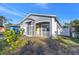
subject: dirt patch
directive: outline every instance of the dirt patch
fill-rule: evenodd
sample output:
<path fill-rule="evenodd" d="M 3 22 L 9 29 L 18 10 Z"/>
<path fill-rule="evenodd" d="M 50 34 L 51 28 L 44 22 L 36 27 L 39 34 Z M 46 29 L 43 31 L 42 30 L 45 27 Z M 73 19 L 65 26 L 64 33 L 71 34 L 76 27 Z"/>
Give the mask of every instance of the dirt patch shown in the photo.
<path fill-rule="evenodd" d="M 74 45 L 75 46 L 69 47 L 68 47 L 63 43 L 54 39 L 43 38 L 37 37 L 33 37 L 29 38 L 25 38 L 28 39 L 29 43 L 30 44 L 26 45 L 17 52 L 14 54 L 25 55 L 75 55 L 79 54 L 78 50 L 79 52 L 79 47 Z"/>

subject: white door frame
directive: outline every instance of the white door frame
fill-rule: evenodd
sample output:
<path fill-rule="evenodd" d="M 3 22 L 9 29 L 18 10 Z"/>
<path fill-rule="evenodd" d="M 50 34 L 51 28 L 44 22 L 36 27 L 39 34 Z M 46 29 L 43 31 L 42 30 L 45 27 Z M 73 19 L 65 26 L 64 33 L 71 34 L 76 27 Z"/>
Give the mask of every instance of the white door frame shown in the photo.
<path fill-rule="evenodd" d="M 51 29 L 48 27 L 50 27 L 49 24 L 50 23 L 46 24 L 41 24 L 41 32 L 41 36 L 46 36 L 50 34 L 47 34 L 51 31 L 47 31 L 47 28 Z M 42 28 L 43 26 L 47 26 L 44 28 Z M 44 32 L 44 30 L 45 30 L 45 31 Z"/>

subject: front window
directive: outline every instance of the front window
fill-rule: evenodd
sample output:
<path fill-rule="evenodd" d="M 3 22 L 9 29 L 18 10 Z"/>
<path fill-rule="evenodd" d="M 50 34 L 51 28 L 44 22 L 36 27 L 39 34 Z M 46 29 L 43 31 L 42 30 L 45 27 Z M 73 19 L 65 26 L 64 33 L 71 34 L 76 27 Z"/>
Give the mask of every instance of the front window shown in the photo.
<path fill-rule="evenodd" d="M 42 25 L 43 31 L 50 31 L 49 24 L 44 24 Z"/>

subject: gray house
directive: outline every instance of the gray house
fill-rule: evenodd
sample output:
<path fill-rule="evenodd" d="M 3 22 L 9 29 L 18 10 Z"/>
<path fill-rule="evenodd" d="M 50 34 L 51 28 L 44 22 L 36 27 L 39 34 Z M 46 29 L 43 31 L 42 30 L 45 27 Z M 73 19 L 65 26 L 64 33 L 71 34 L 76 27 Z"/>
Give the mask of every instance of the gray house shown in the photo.
<path fill-rule="evenodd" d="M 46 37 L 51 37 L 56 38 L 56 36 L 61 34 L 62 28 L 56 16 L 57 15 L 53 15 L 39 14 L 28 14 L 30 15 L 26 16 L 20 24 L 20 27 L 25 29 L 24 35 L 31 37 L 33 36 Z"/>

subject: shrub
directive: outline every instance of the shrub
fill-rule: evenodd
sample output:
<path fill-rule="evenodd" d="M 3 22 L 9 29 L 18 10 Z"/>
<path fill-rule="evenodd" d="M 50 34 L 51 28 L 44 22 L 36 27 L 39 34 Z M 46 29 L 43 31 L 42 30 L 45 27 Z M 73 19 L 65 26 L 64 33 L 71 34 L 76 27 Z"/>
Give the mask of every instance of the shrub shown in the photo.
<path fill-rule="evenodd" d="M 5 49 L 7 45 L 6 41 L 1 39 L 0 40 L 0 55 L 5 54 Z"/>
<path fill-rule="evenodd" d="M 24 29 L 22 27 L 20 30 L 20 35 L 21 37 L 24 33 Z"/>
<path fill-rule="evenodd" d="M 16 32 L 17 31 L 11 30 L 7 30 L 4 32 L 5 38 L 6 36 L 6 41 L 9 46 L 8 50 L 7 48 L 7 53 L 10 52 L 12 52 L 19 48 L 23 47 L 24 45 L 28 44 L 28 42 L 25 38 L 24 40 L 20 38 L 23 34 L 24 32 L 24 30 L 22 28 L 17 35 Z"/>

